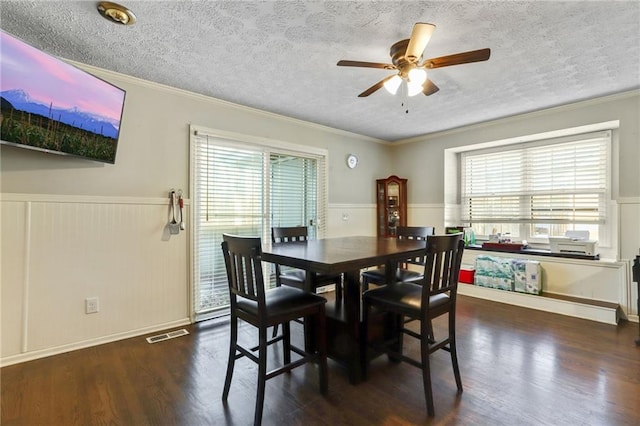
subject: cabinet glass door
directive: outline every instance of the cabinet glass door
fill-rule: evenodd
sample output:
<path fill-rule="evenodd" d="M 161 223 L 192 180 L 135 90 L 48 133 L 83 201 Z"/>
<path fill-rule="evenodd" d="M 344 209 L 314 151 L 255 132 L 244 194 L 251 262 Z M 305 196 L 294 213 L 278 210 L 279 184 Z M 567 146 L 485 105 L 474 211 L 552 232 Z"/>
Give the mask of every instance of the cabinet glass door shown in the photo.
<path fill-rule="evenodd" d="M 388 185 L 387 204 L 387 211 L 388 231 L 390 236 L 397 236 L 397 227 L 399 226 L 401 218 L 400 214 L 399 203 L 400 202 L 399 197 L 399 184 L 393 182 Z"/>

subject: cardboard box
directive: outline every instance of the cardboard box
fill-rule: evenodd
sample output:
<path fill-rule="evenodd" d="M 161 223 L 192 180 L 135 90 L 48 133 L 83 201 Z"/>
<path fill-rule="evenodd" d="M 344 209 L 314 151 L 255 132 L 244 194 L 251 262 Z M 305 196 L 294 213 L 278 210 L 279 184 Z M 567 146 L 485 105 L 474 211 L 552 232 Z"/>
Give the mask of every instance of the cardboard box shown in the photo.
<path fill-rule="evenodd" d="M 485 287 L 531 294 L 540 294 L 542 289 L 541 276 L 541 268 L 539 262 L 525 259 L 512 259 L 493 256 L 480 255 L 476 260 L 476 271 L 474 279 L 474 285 Z"/>

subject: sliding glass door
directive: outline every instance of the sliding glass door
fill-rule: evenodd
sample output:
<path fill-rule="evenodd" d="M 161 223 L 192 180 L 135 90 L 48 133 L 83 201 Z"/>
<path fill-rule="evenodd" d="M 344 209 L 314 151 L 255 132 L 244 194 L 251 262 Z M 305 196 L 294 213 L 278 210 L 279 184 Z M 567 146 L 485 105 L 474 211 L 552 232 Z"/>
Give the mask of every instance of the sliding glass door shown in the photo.
<path fill-rule="evenodd" d="M 325 157 L 316 153 L 308 153 L 272 146 L 227 139 L 198 132 L 192 136 L 191 193 L 193 217 L 192 259 L 193 309 L 196 319 L 203 319 L 226 311 L 229 301 L 226 272 L 220 247 L 223 233 L 261 237 L 264 245 L 269 245 L 271 226 L 309 226 L 310 236 L 322 235 L 326 206 L 325 197 Z M 266 264 L 265 274 L 268 278 L 272 275 L 272 268 Z M 272 278 L 267 285 L 274 284 Z"/>

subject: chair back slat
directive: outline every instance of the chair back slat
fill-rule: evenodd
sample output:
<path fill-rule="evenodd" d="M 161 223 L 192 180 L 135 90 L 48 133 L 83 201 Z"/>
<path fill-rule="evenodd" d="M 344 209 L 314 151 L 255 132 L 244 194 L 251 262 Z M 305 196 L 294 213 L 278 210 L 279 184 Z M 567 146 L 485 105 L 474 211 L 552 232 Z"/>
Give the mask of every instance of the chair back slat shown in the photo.
<path fill-rule="evenodd" d="M 261 241 L 259 237 L 245 237 L 223 234 L 222 248 L 226 267 L 232 305 L 235 303 L 235 297 L 238 296 L 255 301 L 260 305 L 264 304 L 265 296 L 265 292 L 262 268 L 262 260 Z"/>
<path fill-rule="evenodd" d="M 411 226 L 401 226 L 397 228 L 397 238 L 401 240 L 405 239 L 412 240 L 426 241 L 428 237 L 432 236 L 435 232 L 435 228 L 430 226 L 423 227 Z M 408 264 L 423 266 L 425 263 L 425 255 L 419 255 L 406 260 L 401 267 L 406 268 Z"/>
<path fill-rule="evenodd" d="M 272 243 L 282 243 L 300 241 L 307 241 L 308 237 L 308 228 L 305 226 L 298 226 L 296 227 L 273 227 L 271 230 L 271 235 Z"/>
<path fill-rule="evenodd" d="M 423 286 L 423 309 L 429 306 L 428 302 L 430 296 L 442 293 L 447 293 L 454 300 L 457 291 L 458 277 L 464 249 L 464 242 L 462 238 L 462 234 L 445 235 L 433 236 L 428 238 L 425 253 L 425 269 L 424 274 L 425 278 Z"/>

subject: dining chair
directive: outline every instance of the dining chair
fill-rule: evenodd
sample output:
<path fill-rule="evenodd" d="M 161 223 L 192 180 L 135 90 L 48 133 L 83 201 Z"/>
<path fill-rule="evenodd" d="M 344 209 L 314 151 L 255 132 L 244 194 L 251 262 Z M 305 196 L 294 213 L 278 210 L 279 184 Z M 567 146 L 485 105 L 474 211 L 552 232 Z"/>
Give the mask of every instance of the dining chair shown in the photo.
<path fill-rule="evenodd" d="M 290 243 L 304 241 L 308 241 L 308 228 L 305 226 L 298 226 L 294 227 L 271 227 L 271 239 L 273 244 L 280 243 Z M 280 264 L 275 264 L 275 270 L 276 286 L 285 285 L 295 287 L 304 290 L 307 271 L 288 267 L 282 268 Z M 318 287 L 335 284 L 335 292 L 336 300 L 341 300 L 342 296 L 342 274 L 316 274 L 314 273 L 311 278 L 311 291 L 316 292 Z M 278 326 L 276 325 L 273 330 L 272 334 L 274 338 L 278 332 Z"/>
<path fill-rule="evenodd" d="M 463 391 L 458 362 L 455 334 L 455 324 L 458 277 L 464 249 L 462 234 L 432 236 L 428 238 L 425 250 L 424 281 L 420 284 L 405 282 L 394 282 L 363 292 L 363 335 L 368 336 L 369 319 L 374 307 L 380 312 L 386 312 L 396 318 L 395 324 L 397 331 L 392 338 L 385 342 L 367 344 L 364 338 L 362 353 L 363 375 L 367 376 L 369 367 L 367 353 L 368 346 L 385 353 L 393 360 L 406 362 L 421 369 L 428 416 L 434 416 L 434 408 L 430 369 L 430 355 L 441 348 L 450 353 L 458 394 Z M 446 314 L 448 315 L 448 335 L 440 340 L 432 340 L 431 320 Z M 403 334 L 416 338 L 420 341 L 420 361 L 403 354 Z M 420 322 L 420 331 L 416 332 L 406 327 L 405 316 Z"/>
<path fill-rule="evenodd" d="M 308 229 L 305 225 L 295 227 L 271 227 L 271 237 L 272 243 L 289 243 L 308 240 Z M 285 285 L 291 286 L 303 289 L 304 287 L 307 272 L 303 270 L 292 268 L 283 268 L 277 264 L 275 265 L 276 273 L 276 286 Z M 342 274 L 325 274 L 319 273 L 312 276 L 312 291 L 316 291 L 318 287 L 335 284 L 336 298 L 339 299 L 342 297 Z"/>
<path fill-rule="evenodd" d="M 266 380 L 287 372 L 308 362 L 316 362 L 319 366 L 319 378 L 320 390 L 323 395 L 328 392 L 328 377 L 325 308 L 326 298 L 289 286 L 283 286 L 265 290 L 263 275 L 261 241 L 259 237 L 245 237 L 223 234 L 222 248 L 226 269 L 230 295 L 230 320 L 231 328 L 228 363 L 222 399 L 227 402 L 236 359 L 246 357 L 258 365 L 258 379 L 254 421 L 254 425 L 260 425 L 263 410 Z M 312 354 L 290 343 L 290 321 L 301 317 L 312 319 L 315 326 L 315 349 Z M 258 346 L 251 348 L 244 347 L 238 343 L 238 319 L 250 324 L 258 329 Z M 267 347 L 271 345 L 282 340 L 283 365 L 267 373 Z M 282 324 L 283 331 L 281 335 L 271 339 L 267 339 L 267 329 L 278 324 Z M 300 356 L 292 361 L 291 352 Z M 258 355 L 253 354 L 257 349 Z"/>
<path fill-rule="evenodd" d="M 399 282 L 417 282 L 423 279 L 422 271 L 409 269 L 409 265 L 415 265 L 420 267 L 424 266 L 424 260 L 423 256 L 418 256 L 407 260 L 399 265 L 394 279 Z M 397 228 L 397 239 L 407 239 L 424 240 L 435 233 L 435 228 L 430 226 L 425 227 L 407 226 L 401 226 Z M 380 285 L 386 283 L 386 268 L 382 266 L 380 267 L 367 270 L 361 273 L 362 279 L 363 291 L 368 290 L 370 284 L 375 284 Z"/>

